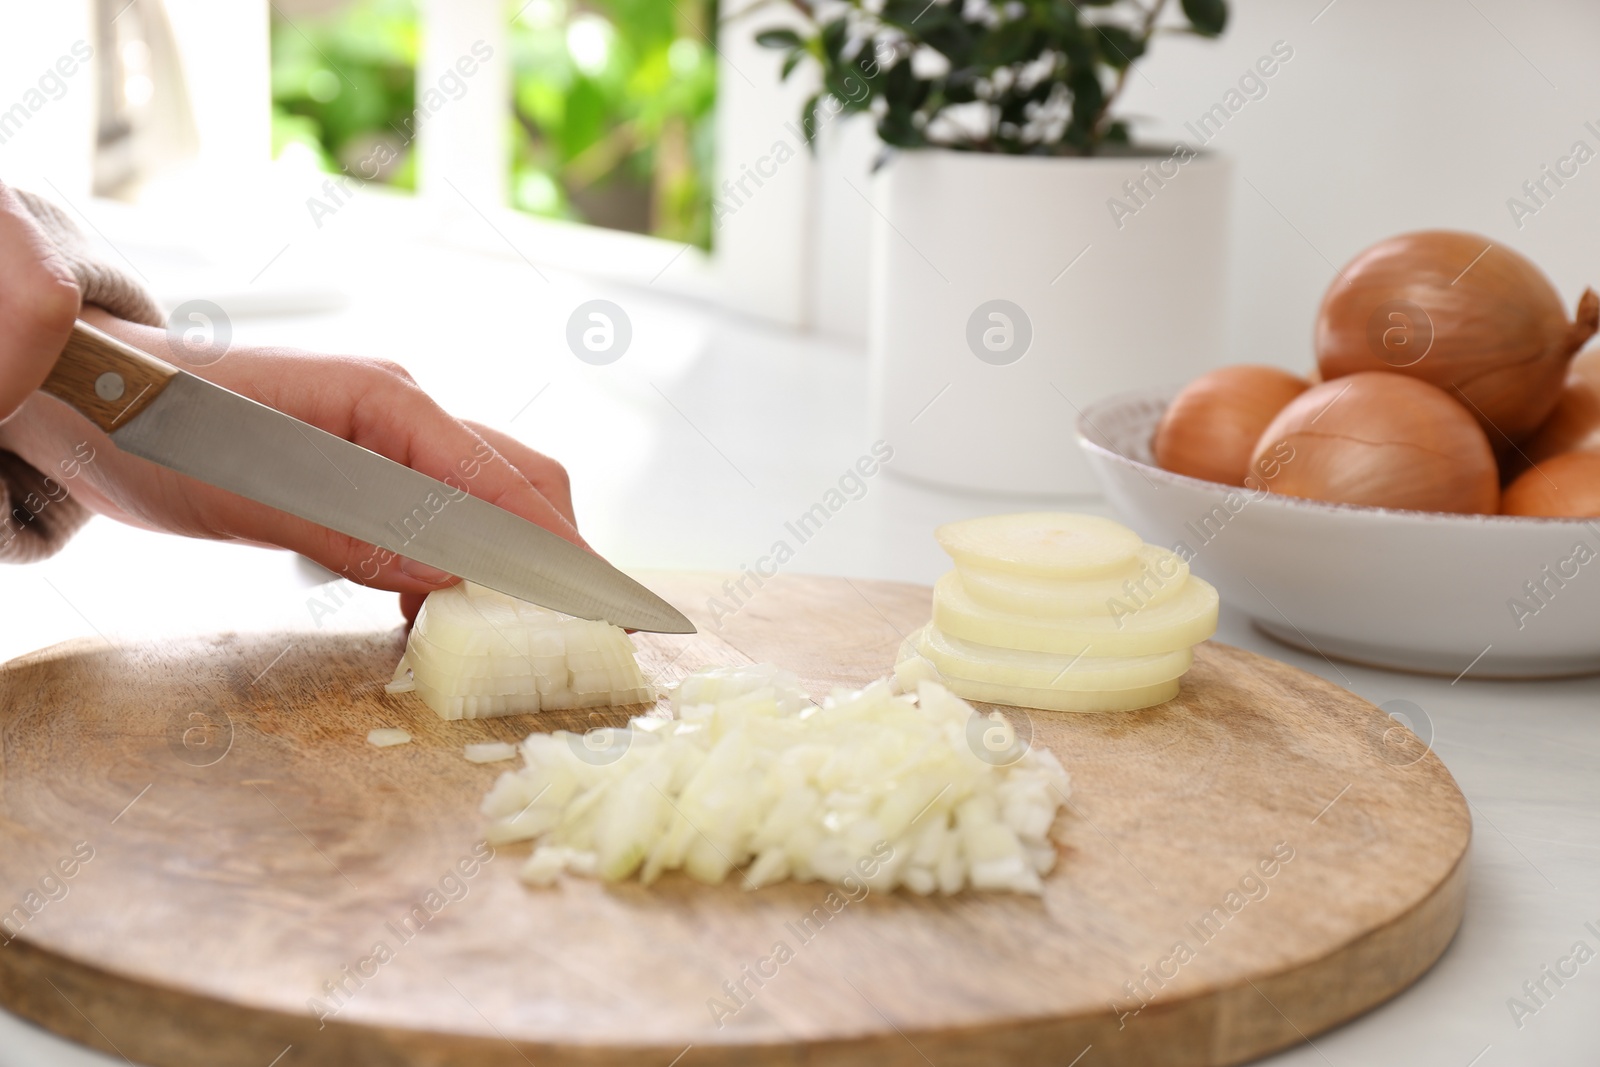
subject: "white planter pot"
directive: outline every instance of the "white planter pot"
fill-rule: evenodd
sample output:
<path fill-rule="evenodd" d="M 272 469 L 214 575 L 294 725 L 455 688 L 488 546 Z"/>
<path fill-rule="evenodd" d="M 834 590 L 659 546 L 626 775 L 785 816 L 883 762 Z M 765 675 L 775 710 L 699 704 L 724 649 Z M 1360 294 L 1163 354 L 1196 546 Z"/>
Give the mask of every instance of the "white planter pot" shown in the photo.
<path fill-rule="evenodd" d="M 1059 495 L 1096 492 L 1097 487 L 1073 439 L 1079 411 L 1107 395 L 1144 386 L 1183 381 L 1223 361 L 1225 254 L 1230 167 L 1225 159 L 1182 150 L 1133 157 L 1059 158 L 1009 156 L 933 149 L 900 152 L 877 177 L 883 212 L 874 219 L 870 335 L 876 432 L 895 447 L 894 473 L 955 488 L 1017 494 Z"/>

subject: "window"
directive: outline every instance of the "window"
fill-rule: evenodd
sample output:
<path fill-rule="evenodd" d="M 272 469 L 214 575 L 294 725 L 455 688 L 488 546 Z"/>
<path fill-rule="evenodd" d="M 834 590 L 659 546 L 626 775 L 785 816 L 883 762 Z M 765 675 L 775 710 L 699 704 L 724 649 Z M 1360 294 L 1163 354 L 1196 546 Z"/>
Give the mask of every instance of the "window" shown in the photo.
<path fill-rule="evenodd" d="M 501 37 L 463 51 L 462 73 L 452 78 L 448 64 L 435 84 L 417 87 L 423 28 L 415 0 L 347 0 L 336 5 L 280 2 L 273 5 L 271 40 L 274 155 L 299 152 L 327 169 L 409 190 L 418 186 L 416 136 L 436 112 L 471 94 L 472 51 L 509 49 L 511 84 L 505 106 L 505 200 L 531 214 L 648 234 L 709 248 L 711 240 L 712 137 L 717 65 L 710 43 L 715 23 L 715 0 L 517 0 L 507 9 Z"/>

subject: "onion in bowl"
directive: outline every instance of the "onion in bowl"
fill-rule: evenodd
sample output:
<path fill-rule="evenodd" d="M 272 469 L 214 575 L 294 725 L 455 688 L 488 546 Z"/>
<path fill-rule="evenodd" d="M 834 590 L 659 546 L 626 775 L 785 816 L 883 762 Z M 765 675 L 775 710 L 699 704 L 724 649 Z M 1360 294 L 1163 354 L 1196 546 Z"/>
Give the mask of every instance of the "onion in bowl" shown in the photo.
<path fill-rule="evenodd" d="M 1238 486 L 1245 486 L 1256 441 L 1280 411 L 1310 387 L 1310 382 L 1278 368 L 1260 365 L 1235 365 L 1214 370 L 1192 381 L 1172 400 L 1157 427 L 1152 446 L 1157 463 L 1164 468 L 1193 477 Z"/>
<path fill-rule="evenodd" d="M 1333 380 L 1311 388 L 1280 412 L 1258 442 L 1252 462 L 1270 492 L 1332 502 L 1424 511 L 1491 514 L 1499 510 L 1498 470 L 1489 440 L 1472 415 L 1440 388 L 1413 378 L 1382 372 L 1364 372 Z"/>
<path fill-rule="evenodd" d="M 1460 400 L 1489 434 L 1497 449 L 1529 437 L 1551 412 L 1570 359 L 1600 326 L 1600 300 L 1592 289 L 1584 289 L 1573 319 L 1568 318 L 1559 293 L 1537 266 L 1521 254 L 1477 234 L 1448 231 L 1418 231 L 1389 238 L 1360 253 L 1328 288 L 1315 324 L 1318 365 L 1326 381 L 1369 370 L 1394 373 L 1435 384 Z"/>
<path fill-rule="evenodd" d="M 1505 491 L 1502 510 L 1507 515 L 1554 517 L 1600 517 L 1600 452 L 1578 451 L 1554 456 L 1537 463 L 1521 474 Z"/>

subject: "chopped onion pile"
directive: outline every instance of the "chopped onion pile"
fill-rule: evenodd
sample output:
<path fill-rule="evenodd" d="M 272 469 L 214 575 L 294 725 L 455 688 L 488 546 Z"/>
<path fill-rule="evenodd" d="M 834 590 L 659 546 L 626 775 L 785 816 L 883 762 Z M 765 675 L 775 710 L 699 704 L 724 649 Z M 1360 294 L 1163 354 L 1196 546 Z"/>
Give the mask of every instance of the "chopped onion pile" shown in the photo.
<path fill-rule="evenodd" d="M 1036 513 L 998 516 L 947 524 L 935 534 L 957 567 L 936 582 L 932 622 L 911 636 L 902 649 L 897 675 L 937 676 L 960 697 L 991 703 L 1059 711 L 1105 712 L 1142 709 L 1174 698 L 1192 661 L 1192 647 L 1215 633 L 1219 600 L 1215 588 L 1190 574 L 1187 563 L 1172 552 L 1142 543 L 1133 531 L 1098 516 Z"/>
<path fill-rule="evenodd" d="M 1069 777 L 1051 752 L 1019 741 L 1000 712 L 982 716 L 935 681 L 917 681 L 914 695 L 897 693 L 887 678 L 858 691 L 837 690 L 819 707 L 811 703 L 793 675 L 768 664 L 703 671 L 687 677 L 672 695 L 674 719 L 635 717 L 627 727 L 578 733 L 533 734 L 523 743 L 524 769 L 502 774 L 483 802 L 491 844 L 533 839 L 537 845 L 520 874 L 526 882 L 548 884 L 564 871 L 618 882 L 636 874 L 645 885 L 674 869 L 706 883 L 719 883 L 737 868 L 747 889 L 789 879 L 847 884 L 852 876 L 872 889 L 952 894 L 966 888 L 1041 893 L 1041 877 L 1056 861 L 1048 832 L 1069 791 Z"/>
<path fill-rule="evenodd" d="M 466 582 L 430 593 L 422 606 L 388 692 L 415 692 L 444 719 L 479 718 L 554 709 L 567 709 L 654 702 L 656 696 L 639 669 L 633 644 L 624 630 L 607 623 L 578 619 Z"/>

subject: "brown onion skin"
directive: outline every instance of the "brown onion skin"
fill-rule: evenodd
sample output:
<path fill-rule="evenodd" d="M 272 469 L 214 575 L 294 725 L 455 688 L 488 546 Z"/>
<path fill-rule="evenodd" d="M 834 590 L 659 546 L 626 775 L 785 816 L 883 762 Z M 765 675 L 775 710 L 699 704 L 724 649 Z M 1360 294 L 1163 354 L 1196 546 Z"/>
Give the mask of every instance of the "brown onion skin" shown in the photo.
<path fill-rule="evenodd" d="M 1442 389 L 1414 378 L 1383 372 L 1360 372 L 1314 386 L 1282 410 L 1262 435 L 1252 456 L 1252 470 L 1270 492 L 1324 501 L 1400 509 L 1458 513 L 1491 514 L 1498 511 L 1500 490 L 1497 467 L 1487 436 L 1470 413 Z"/>
<path fill-rule="evenodd" d="M 1600 349 L 1591 349 L 1579 355 L 1572 363 L 1553 411 L 1522 450 L 1525 460 L 1519 467 L 1571 451 L 1600 451 Z"/>
<path fill-rule="evenodd" d="M 1571 452 L 1546 459 L 1521 474 L 1505 491 L 1502 503 L 1502 513 L 1509 515 L 1555 517 L 1600 517 L 1600 452 Z"/>
<path fill-rule="evenodd" d="M 1580 300 L 1576 323 L 1568 320 L 1557 290 L 1530 260 L 1479 235 L 1449 231 L 1420 231 L 1396 236 L 1365 250 L 1347 265 L 1325 294 L 1316 325 L 1315 343 L 1319 367 L 1325 381 L 1364 371 L 1389 371 L 1426 381 L 1457 394 L 1487 431 L 1495 448 L 1504 450 L 1532 435 L 1556 404 L 1568 361 L 1600 325 L 1600 298 L 1587 289 Z"/>
<path fill-rule="evenodd" d="M 1214 370 L 1192 381 L 1170 402 L 1157 428 L 1152 445 L 1155 460 L 1163 469 L 1205 480 L 1243 487 L 1254 446 L 1277 413 L 1310 386 L 1305 380 L 1275 367 L 1256 365 L 1235 365 Z"/>

